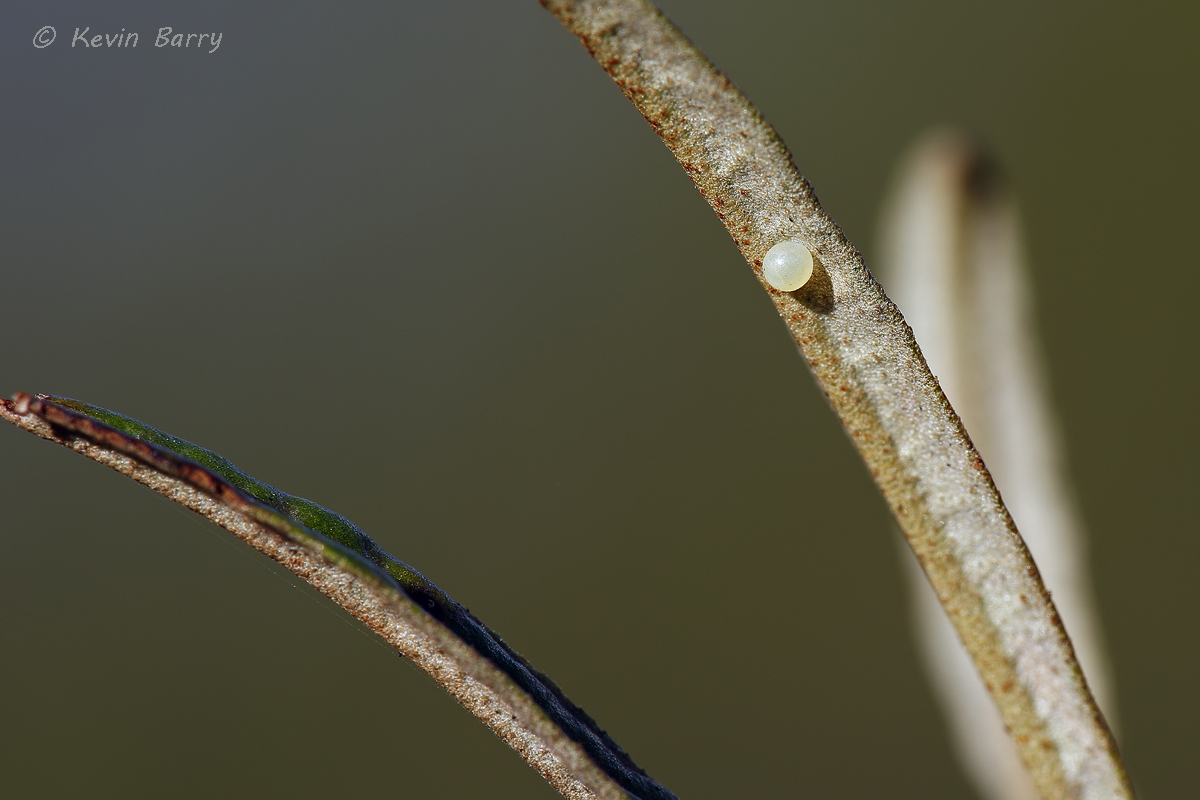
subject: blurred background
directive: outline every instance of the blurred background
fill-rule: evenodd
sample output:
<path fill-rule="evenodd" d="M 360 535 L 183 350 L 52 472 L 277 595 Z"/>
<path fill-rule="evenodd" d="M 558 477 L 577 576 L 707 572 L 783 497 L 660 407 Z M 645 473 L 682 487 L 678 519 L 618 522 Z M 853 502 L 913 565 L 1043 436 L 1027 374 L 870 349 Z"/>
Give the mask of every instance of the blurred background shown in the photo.
<path fill-rule="evenodd" d="M 684 797 L 971 798 L 915 655 L 890 516 L 765 295 L 719 223 L 648 126 L 574 40 L 536 2 L 15 3 L 1 10 L 0 233 L 0 390 L 60 393 L 122 412 L 222 453 L 256 477 L 339 511 L 459 599 L 588 710 L 650 774 Z M 992 146 L 1020 202 L 1051 383 L 1091 544 L 1091 562 L 1117 685 L 1123 753 L 1143 799 L 1178 796 L 1200 783 L 1200 650 L 1196 512 L 1196 253 L 1187 240 L 1199 210 L 1196 5 L 1007 4 L 711 2 L 667 1 L 662 7 L 749 95 L 780 132 L 827 209 L 872 263 L 877 212 L 897 157 L 930 125 L 963 125 Z M 302 584 L 216 527 L 102 467 L 8 427 L 0 430 L 0 508 L 5 552 L 0 583 L 0 793 L 14 797 L 325 797 L 346 792 L 456 798 L 557 796 L 538 775 L 427 678 Z M 162 27 L 223 35 L 218 51 L 153 47 Z M 140 33 L 136 49 L 70 47 L 73 31 Z M 43 25 L 58 30 L 49 48 L 31 45 Z"/>

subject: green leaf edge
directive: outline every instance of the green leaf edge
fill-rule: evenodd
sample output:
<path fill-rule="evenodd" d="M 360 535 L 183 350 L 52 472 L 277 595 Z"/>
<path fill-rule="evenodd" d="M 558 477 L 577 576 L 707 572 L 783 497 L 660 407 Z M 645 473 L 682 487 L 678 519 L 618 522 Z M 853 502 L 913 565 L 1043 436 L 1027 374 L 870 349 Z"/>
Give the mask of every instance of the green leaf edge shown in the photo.
<path fill-rule="evenodd" d="M 225 457 L 132 418 L 71 398 L 39 393 L 37 399 L 103 425 L 208 470 L 245 495 L 248 502 L 238 511 L 314 550 L 365 581 L 398 589 L 411 601 L 510 678 L 566 736 L 584 748 L 591 760 L 631 797 L 640 800 L 679 800 L 675 795 L 648 775 L 586 712 L 570 701 L 551 679 L 539 671 L 473 615 L 415 569 L 390 555 L 350 520 L 310 500 L 290 495 L 243 472 Z M 90 438 L 78 430 L 72 433 Z"/>

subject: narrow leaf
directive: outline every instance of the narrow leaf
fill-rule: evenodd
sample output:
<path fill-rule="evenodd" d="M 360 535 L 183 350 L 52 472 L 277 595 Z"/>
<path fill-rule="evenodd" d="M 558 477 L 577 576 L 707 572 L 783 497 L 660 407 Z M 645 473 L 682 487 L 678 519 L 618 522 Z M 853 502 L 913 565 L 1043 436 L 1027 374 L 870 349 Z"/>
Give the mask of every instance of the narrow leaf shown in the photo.
<path fill-rule="evenodd" d="M 903 161 L 882 217 L 880 274 L 921 342 L 925 356 L 985 460 L 1055 600 L 1091 688 L 1110 721 L 1114 702 L 1087 573 L 1082 524 L 1071 500 L 1050 403 L 1045 388 L 1016 211 L 993 162 L 967 136 L 941 130 L 923 137 Z M 995 800 L 1025 800 L 1037 794 L 993 705 L 923 575 L 915 568 L 911 573 L 920 637 L 963 760 L 986 796 Z"/>
<path fill-rule="evenodd" d="M 745 96 L 655 6 L 644 0 L 541 0 L 609 75 L 662 139 L 725 226 L 764 287 L 881 490 L 984 681 L 1043 798 L 1096 800 L 1131 797 L 1131 791 L 1111 735 L 1090 693 L 1048 592 L 977 451 L 931 373 L 904 318 L 868 271 L 860 255 L 820 205 L 810 185 L 798 172 L 786 147 Z M 766 283 L 761 271 L 764 254 L 781 241 L 800 241 L 814 256 L 813 276 L 800 290 L 785 292 Z"/>
<path fill-rule="evenodd" d="M 346 609 L 420 667 L 531 764 L 563 795 L 574 800 L 632 797 L 642 800 L 674 800 L 674 795 L 647 776 L 591 718 L 468 611 L 413 568 L 392 557 L 349 520 L 310 501 L 289 495 L 245 474 L 222 456 L 119 414 L 67 398 L 18 394 L 13 401 L 0 401 L 0 416 L 25 430 L 68 447 L 133 479 L 205 516 L 288 568 Z"/>

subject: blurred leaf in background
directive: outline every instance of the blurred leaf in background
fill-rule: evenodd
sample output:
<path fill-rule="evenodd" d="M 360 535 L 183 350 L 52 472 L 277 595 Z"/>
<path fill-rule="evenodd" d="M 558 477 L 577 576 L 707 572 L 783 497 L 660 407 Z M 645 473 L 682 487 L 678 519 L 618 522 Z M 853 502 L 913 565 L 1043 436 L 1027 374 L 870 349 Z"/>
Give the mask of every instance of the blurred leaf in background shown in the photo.
<path fill-rule="evenodd" d="M 0 313 L 7 335 L 0 392 L 51 391 L 119 410 L 220 452 L 261 479 L 345 513 L 389 550 L 436 580 L 562 686 L 656 777 L 685 799 L 758 794 L 914 798 L 969 796 L 910 644 L 888 513 L 747 267 L 677 165 L 609 80 L 537 4 L 61 3 L 3 9 L 3 137 Z M 775 123 L 828 210 L 873 263 L 872 224 L 893 162 L 920 129 L 953 121 L 993 143 L 1021 200 L 1050 380 L 1091 545 L 1100 608 L 1120 685 L 1123 749 L 1134 780 L 1146 796 L 1170 796 L 1200 781 L 1193 750 L 1200 648 L 1190 634 L 1200 594 L 1185 569 L 1200 556 L 1188 496 L 1196 481 L 1192 296 L 1197 280 L 1189 232 L 1197 212 L 1196 9 L 1017 3 L 1000 7 L 666 3 L 664 9 Z M 0 792 L 20 797 L 274 795 L 321 798 L 346 785 L 451 797 L 556 796 L 541 779 L 425 678 L 214 528 L 102 469 L 12 430 L 0 446 L 0 495 L 8 553 L 3 581 Z M 213 55 L 147 47 L 162 26 L 224 33 Z M 142 31 L 134 51 L 71 49 L 71 30 Z M 59 30 L 55 45 L 36 50 L 29 39 L 47 23 Z M 271 672 L 287 689 L 260 693 L 254 675 Z M 834 613 L 821 599 L 834 592 L 855 599 Z M 552 286 L 578 298 L 567 312 L 549 294 Z M 805 689 L 781 691 L 760 675 L 782 676 Z M 742 644 L 712 647 L 714 625 Z M 683 287 L 687 307 L 664 302 Z"/>

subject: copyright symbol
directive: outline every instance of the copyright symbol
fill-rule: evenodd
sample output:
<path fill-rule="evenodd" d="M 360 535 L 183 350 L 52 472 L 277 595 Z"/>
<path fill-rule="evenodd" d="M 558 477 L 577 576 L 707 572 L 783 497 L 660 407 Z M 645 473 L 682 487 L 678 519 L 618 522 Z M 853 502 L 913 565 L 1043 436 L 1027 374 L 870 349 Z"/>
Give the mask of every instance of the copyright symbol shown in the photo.
<path fill-rule="evenodd" d="M 45 26 L 38 31 L 33 38 L 33 44 L 35 48 L 44 48 L 53 43 L 56 37 L 56 30 L 51 26 Z"/>

